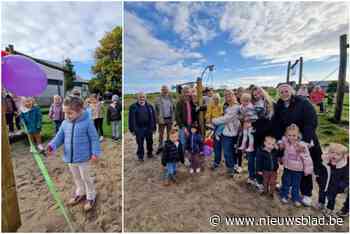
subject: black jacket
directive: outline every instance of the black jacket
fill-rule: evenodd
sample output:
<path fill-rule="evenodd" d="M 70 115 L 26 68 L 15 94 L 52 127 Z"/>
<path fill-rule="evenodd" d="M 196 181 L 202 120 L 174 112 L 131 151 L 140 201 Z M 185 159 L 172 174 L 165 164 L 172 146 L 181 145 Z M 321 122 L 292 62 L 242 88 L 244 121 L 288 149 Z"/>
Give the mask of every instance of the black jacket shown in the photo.
<path fill-rule="evenodd" d="M 134 133 L 139 127 L 138 124 L 138 118 L 137 118 L 139 114 L 138 112 L 140 107 L 140 105 L 137 101 L 136 103 L 132 104 L 129 109 L 129 114 L 128 125 L 130 132 Z M 152 105 L 146 102 L 145 105 L 146 106 L 149 117 L 149 123 L 147 127 L 148 130 L 152 131 L 152 132 L 156 130 L 156 119 L 154 109 Z"/>
<path fill-rule="evenodd" d="M 322 163 L 322 165 L 320 169 L 319 180 L 320 189 L 323 193 L 324 192 L 328 191 L 332 193 L 340 193 L 344 192 L 345 188 L 349 187 L 349 164 L 347 161 L 346 165 L 337 168 L 336 166 L 331 165 L 324 163 Z"/>
<path fill-rule="evenodd" d="M 277 150 L 272 150 L 269 154 L 269 152 L 262 148 L 260 148 L 257 150 L 256 159 L 256 171 L 262 172 L 265 171 L 277 171 L 279 166 L 278 160 L 279 158 Z"/>
<path fill-rule="evenodd" d="M 108 123 L 112 121 L 120 121 L 121 119 L 121 112 L 122 110 L 121 103 L 117 102 L 117 103 L 115 107 L 114 109 L 111 105 L 108 106 L 107 113 L 107 121 Z"/>
<path fill-rule="evenodd" d="M 312 105 L 307 99 L 297 96 L 292 96 L 289 107 L 288 108 L 284 106 L 284 101 L 280 100 L 276 103 L 274 111 L 274 115 L 272 118 L 272 124 L 274 135 L 277 140 L 281 139 L 285 131 L 288 126 L 294 123 L 300 128 L 302 136 L 302 141 L 309 143 L 313 140 L 315 145 L 319 144 L 316 133 L 316 129 L 318 124 L 316 111 Z"/>
<path fill-rule="evenodd" d="M 163 166 L 166 166 L 167 163 L 175 163 L 180 161 L 180 162 L 184 163 L 184 154 L 182 145 L 179 141 L 179 144 L 176 148 L 176 146 L 172 141 L 168 140 L 166 141 L 165 141 L 161 162 Z"/>

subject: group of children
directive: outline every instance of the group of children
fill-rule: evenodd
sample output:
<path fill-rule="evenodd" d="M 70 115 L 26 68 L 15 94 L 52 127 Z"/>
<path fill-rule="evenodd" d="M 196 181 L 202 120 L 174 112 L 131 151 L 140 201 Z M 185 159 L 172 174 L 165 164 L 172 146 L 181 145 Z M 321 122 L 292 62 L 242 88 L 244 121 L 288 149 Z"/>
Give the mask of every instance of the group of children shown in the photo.
<path fill-rule="evenodd" d="M 296 207 L 302 206 L 300 192 L 301 179 L 305 175 L 313 175 L 313 162 L 309 150 L 311 146 L 301 140 L 301 133 L 299 128 L 296 124 L 292 124 L 286 128 L 285 133 L 282 139 L 278 141 L 271 135 L 265 136 L 263 143 L 261 147 L 255 147 L 254 142 L 252 123 L 258 119 L 262 112 L 271 116 L 266 110 L 267 108 L 266 103 L 257 101 L 253 105 L 251 101 L 252 98 L 250 93 L 243 93 L 239 96 L 240 106 L 237 115 L 241 122 L 241 141 L 236 144 L 232 150 L 239 151 L 248 154 L 254 151 L 256 152 L 254 165 L 248 164 L 248 171 L 254 170 L 253 173 L 262 177 L 262 184 L 248 177 L 248 184 L 254 184 L 262 195 L 267 195 L 273 198 L 276 190 L 279 190 L 279 196 L 282 203 L 287 204 L 290 196 L 293 203 Z M 319 191 L 319 198 L 317 206 L 327 215 L 334 215 L 335 200 L 337 195 L 341 193 L 345 193 L 347 197 L 343 208 L 337 214 L 341 216 L 348 216 L 348 203 L 349 197 L 348 190 L 349 186 L 348 157 L 348 151 L 346 147 L 337 143 L 330 143 L 324 152 L 322 157 L 323 161 L 320 174 L 315 176 L 320 186 Z M 205 139 L 201 135 L 197 125 L 193 124 L 190 129 L 186 142 L 186 146 L 182 146 L 179 140 L 178 132 L 175 128 L 171 130 L 169 139 L 165 145 L 162 158 L 162 164 L 165 168 L 165 185 L 169 185 L 172 182 L 176 182 L 176 163 L 181 162 L 189 167 L 189 173 L 200 173 L 200 157 L 203 156 L 203 148 Z M 223 114 L 218 105 L 213 105 L 210 102 L 207 108 L 207 122 Z M 222 132 L 222 126 L 214 125 L 214 131 L 213 138 L 219 137 Z M 278 171 L 281 164 L 283 167 L 283 172 L 281 180 L 281 184 L 277 189 Z M 215 94 L 212 101 L 218 103 L 221 97 Z"/>
<path fill-rule="evenodd" d="M 75 205 L 84 201 L 84 210 L 89 211 L 94 207 L 96 200 L 96 193 L 93 181 L 90 177 L 90 161 L 94 162 L 101 154 L 100 142 L 103 138 L 102 121 L 103 121 L 102 106 L 96 95 L 91 95 L 84 103 L 79 94 L 66 97 L 63 102 L 61 97 L 57 95 L 53 97 L 53 102 L 50 107 L 48 116 L 55 124 L 56 135 L 50 142 L 46 148 L 43 146 L 41 137 L 42 121 L 42 113 L 34 98 L 30 97 L 23 97 L 18 109 L 20 110 L 19 115 L 24 124 L 26 129 L 32 140 L 36 145 L 39 152 L 50 155 L 63 144 L 64 146 L 63 162 L 67 163 L 72 174 L 76 189 L 74 196 L 69 200 L 68 205 Z M 107 122 L 112 124 L 112 133 L 115 140 L 120 139 L 119 126 L 121 119 L 121 104 L 118 99 L 118 96 L 115 95 L 107 109 Z M 98 135 L 98 130 L 101 135 Z"/>

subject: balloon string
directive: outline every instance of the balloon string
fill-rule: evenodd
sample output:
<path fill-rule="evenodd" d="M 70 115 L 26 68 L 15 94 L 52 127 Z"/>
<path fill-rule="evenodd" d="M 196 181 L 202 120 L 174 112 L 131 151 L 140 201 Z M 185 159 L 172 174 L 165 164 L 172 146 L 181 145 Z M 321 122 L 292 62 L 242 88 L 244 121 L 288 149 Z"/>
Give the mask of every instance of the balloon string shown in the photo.
<path fill-rule="evenodd" d="M 33 156 L 42 174 L 43 175 L 49 190 L 54 198 L 58 206 L 68 225 L 71 232 L 75 232 L 73 225 L 71 221 L 70 216 L 67 211 L 61 198 L 53 181 L 49 175 L 48 171 L 44 163 L 42 158 L 41 153 L 39 153 L 34 145 L 28 132 L 27 127 L 23 120 L 21 121 L 24 127 L 25 134 L 27 135 L 29 142 L 32 153 L 33 151 Z"/>

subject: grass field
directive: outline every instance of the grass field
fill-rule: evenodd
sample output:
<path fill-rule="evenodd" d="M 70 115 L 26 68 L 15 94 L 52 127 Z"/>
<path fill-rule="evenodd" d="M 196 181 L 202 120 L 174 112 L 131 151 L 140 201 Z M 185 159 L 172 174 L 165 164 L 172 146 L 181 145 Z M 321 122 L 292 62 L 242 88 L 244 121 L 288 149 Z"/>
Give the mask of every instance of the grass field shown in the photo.
<path fill-rule="evenodd" d="M 49 119 L 48 116 L 49 108 L 41 108 L 42 114 L 43 114 L 42 131 L 41 133 L 44 141 L 51 139 L 55 134 L 55 127 L 54 122 Z M 111 126 L 107 124 L 107 120 L 105 116 L 104 118 L 103 125 L 104 136 L 107 137 L 111 138 L 112 136 L 112 130 Z M 107 105 L 106 104 L 102 107 L 104 108 L 103 113 L 107 113 L 106 112 Z"/>
<path fill-rule="evenodd" d="M 348 147 L 349 137 L 349 94 L 345 94 L 344 99 L 343 109 L 342 116 L 342 120 L 340 124 L 336 124 L 332 122 L 332 118 L 334 115 L 334 105 L 332 109 L 328 107 L 326 108 L 331 110 L 327 113 L 318 115 L 319 123 L 317 131 L 321 144 L 325 146 L 330 142 L 335 142 L 340 143 Z M 124 114 L 123 112 L 124 120 L 124 132 L 128 131 L 128 111 L 129 107 L 132 103 L 136 101 L 135 95 L 128 94 L 124 96 Z M 159 94 L 157 93 L 147 94 L 147 100 L 152 104 L 154 103 L 155 99 Z M 272 97 L 276 97 L 276 92 L 274 88 L 268 91 Z"/>

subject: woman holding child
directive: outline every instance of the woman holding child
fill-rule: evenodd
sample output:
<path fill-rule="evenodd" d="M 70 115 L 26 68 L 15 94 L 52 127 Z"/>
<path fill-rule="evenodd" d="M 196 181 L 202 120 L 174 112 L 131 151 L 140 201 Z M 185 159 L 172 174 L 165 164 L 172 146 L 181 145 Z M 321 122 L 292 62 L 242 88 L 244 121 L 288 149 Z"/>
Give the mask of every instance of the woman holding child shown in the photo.
<path fill-rule="evenodd" d="M 283 84 L 278 87 L 279 96 L 280 97 L 275 106 L 274 115 L 272 119 L 274 135 L 277 140 L 281 140 L 286 130 L 286 128 L 292 124 L 296 124 L 300 130 L 302 141 L 307 143 L 309 148 L 316 176 L 319 174 L 319 169 L 321 165 L 321 157 L 322 153 L 318 138 L 316 134 L 317 122 L 317 116 L 315 110 L 310 102 L 307 100 L 298 96 L 294 95 L 294 89 L 288 84 Z M 302 203 L 307 206 L 311 206 L 311 198 L 313 187 L 312 175 L 304 175 L 301 180 L 300 191 L 303 196 Z"/>
<path fill-rule="evenodd" d="M 223 116 L 213 119 L 212 122 L 215 126 L 224 125 L 223 131 L 220 140 L 215 142 L 215 155 L 213 167 L 214 171 L 220 165 L 221 159 L 221 146 L 223 146 L 225 162 L 227 169 L 228 174 L 233 177 L 234 173 L 234 167 L 236 163 L 236 154 L 233 149 L 235 144 L 236 144 L 238 133 L 240 126 L 240 122 L 238 116 L 239 106 L 234 95 L 233 91 L 229 90 L 230 91 L 225 91 L 225 100 L 227 104 Z"/>

